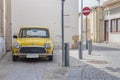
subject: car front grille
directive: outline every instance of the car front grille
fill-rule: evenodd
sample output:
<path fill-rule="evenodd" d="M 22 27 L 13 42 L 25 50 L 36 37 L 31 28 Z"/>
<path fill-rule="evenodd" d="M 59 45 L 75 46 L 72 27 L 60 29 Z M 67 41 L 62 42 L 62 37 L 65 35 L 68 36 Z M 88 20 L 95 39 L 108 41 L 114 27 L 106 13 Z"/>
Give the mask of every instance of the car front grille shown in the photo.
<path fill-rule="evenodd" d="M 21 47 L 20 49 L 20 53 L 45 53 L 46 51 L 44 47 Z"/>

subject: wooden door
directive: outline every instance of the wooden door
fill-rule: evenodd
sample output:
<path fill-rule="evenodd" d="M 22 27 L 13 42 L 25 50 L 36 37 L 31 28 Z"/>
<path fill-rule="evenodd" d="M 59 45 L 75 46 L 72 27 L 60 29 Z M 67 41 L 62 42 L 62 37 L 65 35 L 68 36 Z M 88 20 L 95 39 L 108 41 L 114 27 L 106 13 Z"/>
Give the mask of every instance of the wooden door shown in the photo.
<path fill-rule="evenodd" d="M 104 33 L 104 39 L 105 41 L 109 41 L 109 21 L 107 19 L 105 22 L 105 27 L 104 31 L 105 35 Z"/>

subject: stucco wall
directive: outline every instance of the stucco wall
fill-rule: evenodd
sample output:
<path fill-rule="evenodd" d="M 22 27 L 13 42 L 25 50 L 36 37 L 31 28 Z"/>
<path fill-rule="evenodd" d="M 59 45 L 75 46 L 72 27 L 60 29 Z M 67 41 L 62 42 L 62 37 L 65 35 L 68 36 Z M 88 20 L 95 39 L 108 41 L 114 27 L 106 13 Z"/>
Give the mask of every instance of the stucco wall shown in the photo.
<path fill-rule="evenodd" d="M 90 25 L 89 23 L 90 29 L 90 37 L 93 41 L 94 42 L 98 42 L 98 33 L 100 35 L 99 40 L 99 42 L 103 42 L 104 40 L 104 31 L 103 18 L 103 7 L 100 7 L 100 25 L 99 29 L 100 29 L 98 32 L 98 7 L 92 7 L 94 8 L 90 8 L 92 9 L 91 12 L 89 16 L 90 20 Z M 99 31 L 100 31 L 100 32 L 99 33 Z"/>
<path fill-rule="evenodd" d="M 3 36 L 3 0 L 0 0 L 0 36 Z"/>
<path fill-rule="evenodd" d="M 5 36 L 6 44 L 6 48 L 7 50 L 11 50 L 12 48 L 12 38 L 11 33 L 12 35 L 11 30 L 11 0 L 6 0 L 5 3 Z"/>
<path fill-rule="evenodd" d="M 51 31 L 52 36 L 54 43 L 57 47 L 60 47 L 61 45 L 61 0 L 12 0 L 12 31 L 12 36 L 14 33 L 18 33 L 19 28 L 22 26 L 42 26 L 49 27 Z M 65 22 L 68 21 L 68 23 L 65 23 L 65 42 L 68 42 L 72 44 L 72 36 L 78 34 L 78 0 L 66 0 L 65 3 L 65 15 L 69 16 L 69 18 L 65 18 Z"/>
<path fill-rule="evenodd" d="M 109 42 L 120 42 L 120 33 L 116 34 L 117 33 L 110 33 Z"/>

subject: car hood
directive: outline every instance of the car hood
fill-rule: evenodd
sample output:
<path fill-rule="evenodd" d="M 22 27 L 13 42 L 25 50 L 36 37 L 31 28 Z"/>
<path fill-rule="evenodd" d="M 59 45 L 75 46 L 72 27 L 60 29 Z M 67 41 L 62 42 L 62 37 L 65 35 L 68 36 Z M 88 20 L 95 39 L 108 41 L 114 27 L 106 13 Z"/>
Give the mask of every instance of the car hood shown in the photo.
<path fill-rule="evenodd" d="M 20 38 L 22 39 L 18 39 L 17 42 L 22 46 L 44 46 L 46 42 L 49 42 L 50 40 L 51 39 L 41 38 Z"/>

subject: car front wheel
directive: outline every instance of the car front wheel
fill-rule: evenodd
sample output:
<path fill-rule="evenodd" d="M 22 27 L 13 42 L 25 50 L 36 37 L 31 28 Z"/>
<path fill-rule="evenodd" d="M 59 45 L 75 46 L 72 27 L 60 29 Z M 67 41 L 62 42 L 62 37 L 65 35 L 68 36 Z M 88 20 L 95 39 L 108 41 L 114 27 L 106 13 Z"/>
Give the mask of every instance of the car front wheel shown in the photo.
<path fill-rule="evenodd" d="M 53 55 L 50 55 L 49 57 L 49 61 L 53 61 Z"/>
<path fill-rule="evenodd" d="M 13 61 L 17 61 L 18 60 L 18 56 L 13 55 L 12 57 Z"/>

